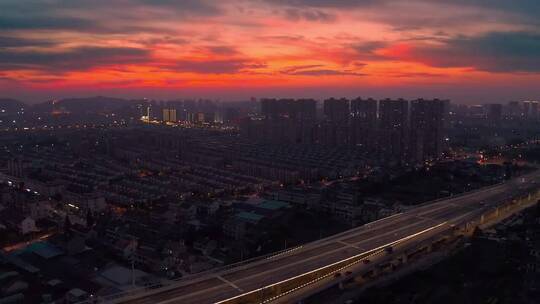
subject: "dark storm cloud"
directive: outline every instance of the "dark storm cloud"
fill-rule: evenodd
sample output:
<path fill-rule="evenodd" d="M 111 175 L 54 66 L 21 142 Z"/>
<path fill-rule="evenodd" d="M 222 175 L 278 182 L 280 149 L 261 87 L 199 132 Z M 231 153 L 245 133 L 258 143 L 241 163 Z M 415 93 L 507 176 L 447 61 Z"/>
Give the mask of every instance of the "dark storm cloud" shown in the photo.
<path fill-rule="evenodd" d="M 439 0 L 435 1 L 429 0 L 263 0 L 271 4 L 287 6 L 302 7 L 333 8 L 353 8 L 385 6 L 393 4 L 405 4 L 424 3 L 437 5 L 441 4 L 463 6 L 464 8 L 471 7 L 477 7 L 487 9 L 495 9 L 503 11 L 509 11 L 532 15 L 536 15 L 540 14 L 540 1 L 534 0 L 484 0 Z"/>
<path fill-rule="evenodd" d="M 354 46 L 354 49 L 361 53 L 371 53 L 378 49 L 386 47 L 388 44 L 388 42 L 380 41 L 369 41 L 367 42 L 359 43 Z"/>
<path fill-rule="evenodd" d="M 433 66 L 442 67 L 473 67 L 479 70 L 493 72 L 540 72 L 540 34 L 524 32 L 494 32 L 476 37 L 457 37 L 446 40 L 444 46 L 432 47 L 420 47 L 413 50 L 412 53 L 413 58 L 424 62 Z"/>
<path fill-rule="evenodd" d="M 217 55 L 235 55 L 239 53 L 237 49 L 236 51 L 236 48 L 229 46 L 210 46 L 206 48 L 209 52 L 210 52 Z"/>
<path fill-rule="evenodd" d="M 147 32 L 167 32 L 166 30 L 149 27 L 134 25 L 113 25 L 102 22 L 98 19 L 92 20 L 58 15 L 52 11 L 43 11 L 32 14 L 19 16 L 15 15 L 10 15 L 0 12 L 0 31 L 28 30 L 26 31 L 39 30 L 66 31 L 70 31 L 92 33 L 102 33 L 109 34 L 124 33 Z"/>
<path fill-rule="evenodd" d="M 154 6 L 156 7 L 163 6 L 174 9 L 179 11 L 188 12 L 192 14 L 203 15 L 218 15 L 223 12 L 221 8 L 216 4 L 220 1 L 198 0 L 135 0 L 131 0 L 135 3 L 141 3 L 150 6 Z"/>
<path fill-rule="evenodd" d="M 359 54 L 357 55 L 356 59 L 377 61 L 378 60 L 385 60 L 385 58 L 375 53 L 376 50 L 381 49 L 388 46 L 388 42 L 380 41 L 370 41 L 366 42 L 358 43 L 352 46 L 355 51 Z"/>
<path fill-rule="evenodd" d="M 322 65 L 302 65 L 300 66 L 292 66 L 285 69 L 281 71 L 282 74 L 304 76 L 337 76 L 341 75 L 354 76 L 365 76 L 363 74 L 348 70 L 341 70 L 329 69 Z M 356 66 L 360 68 L 364 66 Z"/>
<path fill-rule="evenodd" d="M 4 0 L 0 2 L 0 30 L 40 30 L 38 29 L 51 30 L 67 29 L 76 30 L 85 30 L 98 27 L 95 22 L 78 17 L 67 16 L 59 12 L 61 6 L 60 1 L 42 1 L 30 0 L 26 1 L 8 0 Z"/>
<path fill-rule="evenodd" d="M 52 46 L 57 44 L 53 41 L 42 39 L 28 39 L 17 37 L 4 36 L 0 36 L 0 48 L 7 48 L 30 47 L 35 47 Z"/>
<path fill-rule="evenodd" d="M 288 73 L 288 75 L 312 76 L 361 76 L 365 76 L 365 74 L 349 71 L 343 71 L 327 69 L 318 69 L 316 70 L 307 70 Z"/>
<path fill-rule="evenodd" d="M 40 30 L 49 30 L 59 32 L 64 31 L 68 31 L 88 33 L 109 34 L 126 34 L 146 32 L 151 33 L 165 33 L 174 34 L 174 30 L 149 26 L 136 25 L 138 19 L 131 17 L 125 17 L 123 20 L 125 24 L 121 25 L 99 20 L 99 17 L 93 20 L 71 17 L 61 16 L 57 16 L 52 12 L 43 11 L 39 15 L 11 16 L 4 15 L 0 11 L 0 31 L 14 31 L 23 30 L 27 31 Z"/>
<path fill-rule="evenodd" d="M 162 37 L 160 36 L 156 37 L 144 38 L 135 38 L 130 41 L 139 44 L 141 44 L 148 47 L 155 47 L 159 45 L 165 44 L 174 45 L 187 45 L 189 42 L 189 40 L 185 38 L 174 36 L 175 37 L 165 36 Z"/>
<path fill-rule="evenodd" d="M 412 72 L 405 72 L 399 73 L 388 73 L 385 75 L 389 77 L 400 78 L 416 78 L 421 77 L 432 78 L 437 78 L 446 76 L 443 74 L 432 73 Z"/>
<path fill-rule="evenodd" d="M 323 11 L 314 9 L 305 9 L 289 8 L 284 11 L 285 17 L 290 20 L 295 21 L 299 21 L 304 20 L 314 22 L 332 22 L 336 20 L 336 16 L 332 14 L 327 13 Z"/>
<path fill-rule="evenodd" d="M 273 4 L 292 6 L 301 7 L 312 7 L 327 8 L 358 7 L 372 5 L 378 5 L 384 2 L 388 2 L 385 0 L 266 0 L 266 2 Z"/>
<path fill-rule="evenodd" d="M 434 1 L 430 0 L 262 0 L 267 3 L 278 6 L 299 8 L 336 9 L 364 9 L 368 8 L 380 12 L 376 18 L 391 25 L 400 30 L 408 30 L 421 28 L 425 28 L 431 26 L 444 26 L 448 21 L 455 22 L 464 21 L 463 15 L 455 21 L 450 18 L 440 18 L 424 14 L 421 16 L 415 16 L 414 8 L 416 4 L 439 6 L 441 10 L 444 10 L 444 6 L 452 6 L 460 8 L 464 12 L 470 9 L 474 9 L 486 12 L 487 17 L 480 14 L 469 16 L 471 20 L 486 19 L 490 18 L 489 10 L 493 11 L 497 11 L 504 14 L 515 14 L 520 17 L 512 19 L 514 23 L 519 24 L 540 25 L 540 1 L 536 0 L 441 0 Z M 410 15 L 405 11 L 394 11 L 396 7 L 407 10 L 407 6 L 412 8 Z"/>
<path fill-rule="evenodd" d="M 95 24 L 95 22 L 78 18 L 45 16 L 10 16 L 7 14 L 0 13 L 0 30 L 32 30 L 39 29 L 50 30 L 48 29 L 56 30 L 61 29 L 78 30 L 101 29 L 101 27 Z"/>
<path fill-rule="evenodd" d="M 290 66 L 288 67 L 281 72 L 285 73 L 293 73 L 302 70 L 318 68 L 324 67 L 324 65 L 319 64 L 316 64 L 312 65 L 308 65 Z"/>
<path fill-rule="evenodd" d="M 0 49 L 0 69 L 8 70 L 25 69 L 34 69 L 53 72 L 63 72 L 73 70 L 87 70 L 96 67 L 101 66 L 125 64 L 146 62 L 150 55 L 148 51 L 143 49 L 122 47 L 79 47 L 61 51 L 29 51 L 6 49 Z"/>
<path fill-rule="evenodd" d="M 222 12 L 216 1 L 204 0 L 96 0 L 88 1 L 84 0 L 80 1 L 72 0 L 51 0 L 47 1 L 43 0 L 1 0 L 0 7 L 3 11 L 18 14 L 22 14 L 52 12 L 60 12 L 65 10 L 78 11 L 83 11 L 101 9 L 107 10 L 128 9 L 135 9 L 142 6 L 149 7 L 164 7 L 168 9 L 173 9 L 178 12 L 185 12 L 197 15 L 214 15 Z"/>
<path fill-rule="evenodd" d="M 200 61 L 182 60 L 176 61 L 174 65 L 167 65 L 162 67 L 162 69 L 175 71 L 176 72 L 186 72 L 202 74 L 232 74 L 242 72 L 247 70 L 261 68 L 265 66 L 265 65 L 253 62 L 246 59 L 233 59 L 231 60 L 208 60 Z"/>
<path fill-rule="evenodd" d="M 493 9 L 502 11 L 503 12 L 511 12 L 534 18 L 536 24 L 540 23 L 539 17 L 540 13 L 540 1 L 536 0 L 492 0 L 488 1 L 482 0 L 444 0 L 440 1 L 451 5 L 460 5 L 464 7 L 476 7 Z"/>
<path fill-rule="evenodd" d="M 48 1 L 34 0 L 0 0 L 0 30 L 63 30 L 87 32 L 111 33 L 152 32 L 159 29 L 136 25 L 156 11 L 148 11 L 143 17 L 137 13 L 137 9 L 154 8 L 162 9 L 161 13 L 173 13 L 184 18 L 218 15 L 223 12 L 215 2 L 196 0 L 169 1 L 165 0 L 97 0 L 89 1 L 55 0 Z M 118 21 L 130 21 L 129 25 L 117 25 Z"/>

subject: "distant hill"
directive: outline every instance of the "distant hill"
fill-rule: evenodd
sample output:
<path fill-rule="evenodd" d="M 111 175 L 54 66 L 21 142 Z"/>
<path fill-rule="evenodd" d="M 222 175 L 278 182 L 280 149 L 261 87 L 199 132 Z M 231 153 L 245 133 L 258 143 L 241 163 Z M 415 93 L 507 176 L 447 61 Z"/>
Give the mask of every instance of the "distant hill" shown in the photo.
<path fill-rule="evenodd" d="M 80 98 L 73 98 L 50 101 L 34 105 L 33 108 L 36 111 L 50 112 L 54 110 L 61 110 L 75 114 L 98 113 L 109 113 L 121 109 L 135 105 L 134 101 L 118 98 L 113 98 L 109 97 L 97 96 L 98 97 Z"/>
<path fill-rule="evenodd" d="M 27 105 L 20 101 L 13 99 L 4 99 L 0 98 L 0 110 L 4 110 L 6 112 L 11 112 L 18 111 L 22 108 L 28 107 L 27 106 Z"/>

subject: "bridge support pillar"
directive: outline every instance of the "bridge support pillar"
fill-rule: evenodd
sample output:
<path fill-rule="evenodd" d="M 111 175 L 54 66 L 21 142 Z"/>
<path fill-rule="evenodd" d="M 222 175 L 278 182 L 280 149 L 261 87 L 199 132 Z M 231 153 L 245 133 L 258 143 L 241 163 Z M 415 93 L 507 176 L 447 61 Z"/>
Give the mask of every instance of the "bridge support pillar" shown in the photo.
<path fill-rule="evenodd" d="M 401 258 L 402 264 L 406 264 L 408 261 L 408 256 L 407 254 L 403 254 L 400 258 Z"/>
<path fill-rule="evenodd" d="M 482 215 L 480 219 L 480 223 L 483 224 L 484 224 L 485 220 L 485 215 Z"/>
<path fill-rule="evenodd" d="M 339 283 L 339 289 L 342 290 L 344 289 L 344 285 L 343 281 Z"/>
<path fill-rule="evenodd" d="M 466 222 L 468 223 L 465 224 L 464 233 L 468 233 L 470 229 L 470 223 Z"/>

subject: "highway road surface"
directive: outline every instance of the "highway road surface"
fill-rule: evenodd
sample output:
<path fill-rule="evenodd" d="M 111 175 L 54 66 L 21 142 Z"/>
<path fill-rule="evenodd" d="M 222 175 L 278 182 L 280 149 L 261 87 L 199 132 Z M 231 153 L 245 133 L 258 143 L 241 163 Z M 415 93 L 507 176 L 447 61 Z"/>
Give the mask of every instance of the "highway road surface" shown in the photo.
<path fill-rule="evenodd" d="M 294 278 L 332 264 L 365 254 L 397 242 L 406 240 L 410 242 L 432 236 L 443 230 L 447 230 L 454 225 L 460 225 L 474 219 L 478 219 L 480 215 L 515 197 L 538 191 L 540 187 L 540 172 L 536 171 L 528 175 L 516 178 L 507 182 L 454 197 L 426 204 L 396 215 L 317 241 L 304 245 L 297 250 L 271 258 L 267 258 L 234 268 L 204 275 L 175 283 L 174 284 L 133 296 L 112 300 L 111 303 L 153 304 L 157 303 L 166 304 L 196 304 L 227 303 L 228 300 L 257 292 L 263 293 L 265 287 Z"/>

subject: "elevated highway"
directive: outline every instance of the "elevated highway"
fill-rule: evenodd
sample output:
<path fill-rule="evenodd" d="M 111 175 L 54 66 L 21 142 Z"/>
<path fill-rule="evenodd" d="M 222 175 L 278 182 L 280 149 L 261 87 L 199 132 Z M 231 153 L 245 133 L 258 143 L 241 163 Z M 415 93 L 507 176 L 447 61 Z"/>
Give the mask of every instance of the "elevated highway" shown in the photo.
<path fill-rule="evenodd" d="M 167 304 L 208 304 L 212 303 L 227 304 L 280 302 L 294 294 L 308 294 L 323 285 L 338 281 L 342 275 L 356 271 L 358 267 L 384 258 L 390 251 L 399 250 L 435 237 L 451 230 L 460 230 L 467 231 L 514 210 L 508 206 L 514 204 L 520 205 L 532 202 L 539 198 L 540 182 L 540 172 L 536 171 L 530 174 L 499 184 L 461 195 L 425 204 L 395 215 L 302 246 L 289 251 L 255 260 L 232 267 L 194 276 L 156 288 L 123 294 L 103 299 L 104 302 L 115 303 L 152 304 L 156 303 Z"/>

